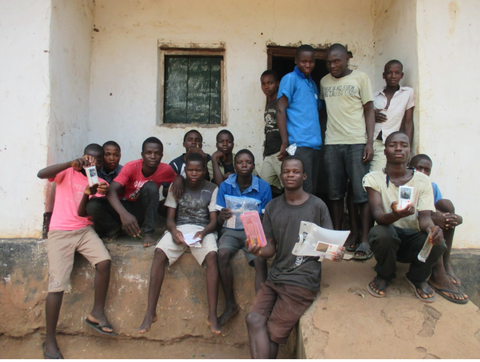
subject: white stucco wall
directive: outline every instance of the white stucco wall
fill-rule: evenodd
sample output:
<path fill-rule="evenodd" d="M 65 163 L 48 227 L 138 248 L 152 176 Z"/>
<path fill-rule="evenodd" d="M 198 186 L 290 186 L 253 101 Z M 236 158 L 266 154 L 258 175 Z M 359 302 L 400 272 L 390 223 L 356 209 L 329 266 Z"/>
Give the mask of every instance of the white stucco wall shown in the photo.
<path fill-rule="evenodd" d="M 439 186 L 444 197 L 453 200 L 458 213 L 464 217 L 464 225 L 457 229 L 454 246 L 463 248 L 480 246 L 479 236 L 480 232 L 477 182 L 480 176 L 475 156 L 480 150 L 478 140 L 480 133 L 480 124 L 477 119 L 480 112 L 479 91 L 480 73 L 475 64 L 480 55 L 480 44 L 477 37 L 480 32 L 480 4 L 474 0 L 449 1 L 445 0 L 419 0 L 417 13 L 419 64 L 419 96 L 421 101 L 419 109 L 420 117 L 419 125 L 420 143 L 420 152 L 428 154 L 434 161 L 432 178 Z"/>
<path fill-rule="evenodd" d="M 90 79 L 90 57 L 91 39 L 93 31 L 93 0 L 52 0 L 52 9 L 50 51 L 50 77 L 51 105 L 49 135 L 49 144 L 48 163 L 53 164 L 68 161 L 83 155 L 83 150 L 86 145 L 88 129 Z"/>
<path fill-rule="evenodd" d="M 0 120 L 1 124 L 0 139 L 0 221 L 0 237 L 40 237 L 44 198 L 44 185 L 36 179 L 36 172 L 46 164 L 47 152 L 47 126 L 50 106 L 49 89 L 49 61 L 50 17 L 51 13 L 50 0 L 25 0 L 20 4 L 14 1 L 0 1 L 0 48 L 2 52 L 0 59 L 1 74 L 0 79 Z"/>
<path fill-rule="evenodd" d="M 94 24 L 99 31 L 94 33 L 92 47 L 89 134 L 89 141 L 102 143 L 109 139 L 117 140 L 122 146 L 122 163 L 139 157 L 142 140 L 150 136 L 158 136 L 165 144 L 164 162 L 169 161 L 183 152 L 182 139 L 185 131 L 194 127 L 182 126 L 174 128 L 157 126 L 157 110 L 158 42 L 171 42 L 177 44 L 193 43 L 210 44 L 224 42 L 226 49 L 225 59 L 226 77 L 227 128 L 235 135 L 235 150 L 246 147 L 253 150 L 260 165 L 263 140 L 263 111 L 265 99 L 260 87 L 259 76 L 267 67 L 266 45 L 272 42 L 281 46 L 301 43 L 310 44 L 347 43 L 354 56 L 352 66 L 365 71 L 373 78 L 374 73 L 373 58 L 373 20 L 370 0 L 326 1 L 317 2 L 301 0 L 294 3 L 285 0 L 251 1 L 230 1 L 144 0 L 134 1 L 96 0 Z M 223 127 L 203 128 L 197 126 L 204 136 L 204 149 L 211 154 L 215 149 L 215 135 Z"/>

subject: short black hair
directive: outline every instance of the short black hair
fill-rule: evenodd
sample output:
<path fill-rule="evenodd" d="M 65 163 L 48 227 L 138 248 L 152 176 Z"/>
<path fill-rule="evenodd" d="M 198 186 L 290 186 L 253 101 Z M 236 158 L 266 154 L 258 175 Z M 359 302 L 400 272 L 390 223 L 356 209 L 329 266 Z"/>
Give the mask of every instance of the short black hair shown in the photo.
<path fill-rule="evenodd" d="M 91 151 L 100 153 L 103 157 L 104 153 L 104 151 L 103 147 L 98 144 L 94 143 L 87 145 L 84 150 L 84 155 L 87 154 L 87 151 Z"/>
<path fill-rule="evenodd" d="M 260 79 L 264 77 L 265 76 L 272 75 L 278 83 L 279 80 L 280 81 L 278 74 L 275 70 L 271 69 L 270 69 L 263 72 Z"/>
<path fill-rule="evenodd" d="M 339 51 L 346 54 L 348 58 L 349 57 L 350 57 L 348 51 L 344 45 L 338 43 L 334 43 L 328 48 L 327 53 L 330 53 L 334 51 Z"/>
<path fill-rule="evenodd" d="M 184 137 L 183 142 L 185 142 L 187 137 L 190 133 L 195 132 L 199 134 L 201 139 L 201 142 L 203 142 L 203 137 L 201 133 L 197 130 L 195 129 L 193 129 L 191 130 L 186 133 L 185 133 Z"/>
<path fill-rule="evenodd" d="M 159 145 L 162 152 L 163 152 L 163 145 L 161 141 L 158 138 L 154 137 L 148 137 L 142 144 L 142 151 L 143 153 L 146 144 L 150 143 L 154 143 Z"/>
<path fill-rule="evenodd" d="M 297 160 L 301 162 L 302 167 L 302 171 L 304 174 L 305 170 L 304 163 L 302 159 L 297 156 L 293 155 L 288 155 L 283 161 L 281 165 L 281 170 L 283 170 L 284 163 L 290 160 Z"/>
<path fill-rule="evenodd" d="M 237 158 L 242 154 L 246 154 L 250 155 L 253 161 L 254 164 L 255 162 L 255 158 L 253 154 L 250 150 L 246 149 L 242 149 L 235 154 L 234 163 L 236 163 Z"/>
<path fill-rule="evenodd" d="M 431 159 L 428 155 L 424 154 L 419 154 L 412 157 L 412 159 L 410 161 L 410 165 L 411 167 L 415 167 L 421 160 L 425 160 L 430 162 L 433 167 L 433 163 Z"/>
<path fill-rule="evenodd" d="M 300 54 L 300 53 L 305 52 L 309 52 L 315 54 L 315 50 L 312 46 L 305 44 L 303 45 L 302 45 L 297 48 L 295 58 L 298 58 Z"/>
<path fill-rule="evenodd" d="M 386 63 L 384 67 L 384 72 L 386 72 L 388 67 L 391 65 L 396 64 L 400 65 L 403 73 L 403 64 L 399 61 L 395 59 L 393 60 L 391 60 Z"/>
<path fill-rule="evenodd" d="M 206 165 L 206 161 L 204 157 L 201 154 L 197 153 L 191 153 L 187 155 L 186 159 L 186 163 L 191 162 L 199 162 L 201 163 L 203 168 L 205 169 Z"/>
<path fill-rule="evenodd" d="M 233 143 L 234 139 L 234 137 L 232 133 L 228 130 L 226 129 L 224 129 L 220 131 L 217 134 L 216 138 L 218 141 L 218 137 L 222 134 L 228 134 L 231 138 Z"/>
<path fill-rule="evenodd" d="M 105 142 L 102 147 L 104 148 L 108 146 L 112 146 L 117 147 L 120 152 L 121 150 L 121 149 L 120 145 L 116 142 L 112 140 Z"/>
<path fill-rule="evenodd" d="M 385 141 L 385 145 L 387 145 L 390 141 L 390 140 L 394 135 L 401 134 L 405 135 L 409 139 L 409 143 L 411 143 L 411 141 L 409 137 L 405 132 L 400 131 L 397 131 L 393 132 L 387 137 Z"/>

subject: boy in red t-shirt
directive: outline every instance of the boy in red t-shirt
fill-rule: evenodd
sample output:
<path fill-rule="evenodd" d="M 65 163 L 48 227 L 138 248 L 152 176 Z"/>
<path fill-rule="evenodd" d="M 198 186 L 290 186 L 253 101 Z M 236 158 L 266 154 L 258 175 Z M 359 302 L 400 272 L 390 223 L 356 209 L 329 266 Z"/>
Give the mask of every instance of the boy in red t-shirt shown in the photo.
<path fill-rule="evenodd" d="M 47 167 L 39 171 L 37 176 L 42 179 L 46 179 L 57 184 L 56 191 L 55 204 L 46 245 L 49 268 L 49 274 L 48 295 L 46 299 L 46 337 L 42 347 L 45 358 L 55 359 L 63 358 L 58 347 L 56 339 L 56 329 L 64 291 L 68 288 L 69 278 L 73 267 L 75 250 L 83 255 L 96 268 L 95 279 L 95 301 L 94 306 L 85 321 L 90 326 L 102 334 L 116 335 L 104 312 L 105 303 L 110 277 L 111 259 L 107 250 L 101 240 L 92 228 L 92 222 L 83 211 L 90 196 L 98 192 L 98 196 L 105 195 L 108 189 L 108 185 L 104 180 L 99 179 L 100 184 L 96 184 L 90 187 L 83 167 L 95 165 L 98 173 L 103 163 L 104 151 L 100 145 L 92 144 L 85 148 L 83 157 L 72 161 Z"/>
<path fill-rule="evenodd" d="M 86 209 L 88 214 L 93 217 L 96 225 L 104 234 L 104 240 L 114 240 L 122 228 L 131 236 L 136 237 L 141 235 L 143 239 L 143 246 L 148 247 L 157 243 L 152 234 L 155 230 L 155 221 L 159 205 L 159 188 L 163 182 L 169 184 L 176 180 L 177 175 L 170 165 L 161 162 L 163 155 L 163 144 L 157 137 L 150 137 L 143 142 L 141 155 L 142 159 L 137 160 L 126 163 L 119 174 L 112 183 L 106 199 L 94 199 L 88 203 Z"/>

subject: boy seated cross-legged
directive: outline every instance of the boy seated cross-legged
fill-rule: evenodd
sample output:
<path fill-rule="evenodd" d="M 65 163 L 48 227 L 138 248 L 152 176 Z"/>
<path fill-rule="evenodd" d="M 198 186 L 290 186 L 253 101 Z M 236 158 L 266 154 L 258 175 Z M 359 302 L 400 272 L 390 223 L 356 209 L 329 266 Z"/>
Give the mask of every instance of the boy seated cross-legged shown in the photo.
<path fill-rule="evenodd" d="M 126 163 L 122 170 L 112 183 L 107 194 L 107 199 L 95 199 L 87 204 L 87 213 L 94 218 L 96 226 L 104 232 L 104 240 L 115 240 L 122 228 L 130 235 L 134 237 L 142 236 L 143 240 L 143 246 L 148 247 L 155 244 L 153 236 L 159 205 L 159 188 L 162 183 L 170 184 L 176 179 L 177 175 L 170 166 L 161 162 L 163 155 L 163 144 L 157 137 L 150 137 L 145 140 L 142 145 L 141 159 Z"/>
<path fill-rule="evenodd" d="M 252 254 L 266 258 L 275 257 L 268 273 L 268 277 L 261 287 L 246 318 L 252 358 L 276 358 L 278 350 L 278 345 L 286 343 L 289 335 L 300 318 L 315 299 L 320 287 L 321 271 L 321 264 L 316 257 L 294 256 L 292 251 L 299 237 L 299 230 L 301 221 L 312 222 L 324 228 L 333 229 L 328 209 L 322 200 L 304 191 L 303 183 L 307 177 L 303 167 L 303 161 L 296 156 L 287 156 L 283 162 L 280 176 L 284 187 L 285 193 L 274 199 L 267 205 L 263 222 L 263 226 L 267 240 L 267 245 L 262 248 L 257 245 L 248 244 L 248 249 Z M 333 261 L 342 261 L 344 252 L 342 247 L 339 252 L 334 254 Z"/>
<path fill-rule="evenodd" d="M 268 202 L 272 199 L 272 195 L 270 185 L 256 176 L 252 174 L 254 169 L 255 161 L 253 154 L 247 149 L 242 149 L 235 156 L 234 161 L 236 173 L 229 176 L 224 182 L 220 184 L 217 196 L 217 210 L 220 210 L 217 221 L 221 225 L 233 216 L 232 210 L 226 207 L 226 196 L 244 197 L 257 200 L 259 204 L 258 209 L 259 215 L 262 215 Z M 219 254 L 218 256 L 220 279 L 226 299 L 226 307 L 224 312 L 219 318 L 220 325 L 223 326 L 225 322 L 239 312 L 239 308 L 236 303 L 234 296 L 233 285 L 233 276 L 230 261 L 239 249 L 243 249 L 250 266 L 255 266 L 255 289 L 257 293 L 261 284 L 266 279 L 267 269 L 266 259 L 253 255 L 247 251 L 245 245 L 246 235 L 244 230 L 226 227 L 222 227 L 219 243 Z"/>
<path fill-rule="evenodd" d="M 218 279 L 217 249 L 215 228 L 217 216 L 216 205 L 217 186 L 208 181 L 204 180 L 206 165 L 204 157 L 194 153 L 187 156 L 185 170 L 186 178 L 183 196 L 176 201 L 172 192 L 168 193 L 165 205 L 168 209 L 167 214 L 167 231 L 157 244 L 151 270 L 148 297 L 148 307 L 143 321 L 138 330 L 143 334 L 149 331 L 151 324 L 157 320 L 156 309 L 159 296 L 165 274 L 166 265 L 173 265 L 189 246 L 186 242 L 187 238 L 194 236 L 200 238 L 200 245 L 190 247 L 190 251 L 200 265 L 206 265 L 208 310 L 207 324 L 215 334 L 221 334 L 221 329 L 217 317 Z"/>
<path fill-rule="evenodd" d="M 90 187 L 83 167 L 95 165 L 98 173 L 103 163 L 103 148 L 96 144 L 91 144 L 85 148 L 83 157 L 72 161 L 46 167 L 38 172 L 38 177 L 57 183 L 55 202 L 46 247 L 49 266 L 49 273 L 48 294 L 46 300 L 46 337 L 42 347 L 45 358 L 54 359 L 63 358 L 58 346 L 56 338 L 56 329 L 63 297 L 64 291 L 68 289 L 69 280 L 73 267 L 75 250 L 83 255 L 95 268 L 95 300 L 93 309 L 86 318 L 86 323 L 100 333 L 112 335 L 116 335 L 105 314 L 105 302 L 109 284 L 111 260 L 110 256 L 102 241 L 92 228 L 92 221 L 86 216 L 85 206 L 90 196 L 98 192 L 97 196 L 105 195 L 108 189 L 108 184 L 103 180 L 99 178 L 100 183 Z"/>
<path fill-rule="evenodd" d="M 451 264 L 450 257 L 455 230 L 455 228 L 463 223 L 463 217 L 455 213 L 455 208 L 452 202 L 447 199 L 443 199 L 440 190 L 436 184 L 432 182 L 435 206 L 436 211 L 432 212 L 432 219 L 435 225 L 439 226 L 443 230 L 446 246 L 446 250 L 442 257 L 435 265 L 430 278 L 429 283 L 441 296 L 450 301 L 459 304 L 466 304 L 469 300 L 467 295 L 460 290 L 461 282 L 454 272 Z M 427 154 L 420 154 L 413 157 L 410 162 L 410 166 L 415 168 L 416 171 L 421 172 L 430 177 L 432 166 L 432 160 Z"/>

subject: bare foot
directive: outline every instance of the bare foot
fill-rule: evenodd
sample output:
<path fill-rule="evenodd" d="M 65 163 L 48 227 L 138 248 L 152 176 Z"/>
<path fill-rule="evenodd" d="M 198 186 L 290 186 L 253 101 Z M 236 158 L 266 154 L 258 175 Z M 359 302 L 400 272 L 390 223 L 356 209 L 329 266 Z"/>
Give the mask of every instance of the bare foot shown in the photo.
<path fill-rule="evenodd" d="M 351 232 L 344 244 L 344 248 L 345 247 L 347 251 L 354 251 L 360 242 L 358 235 L 353 235 Z"/>
<path fill-rule="evenodd" d="M 158 320 L 157 315 L 154 315 L 153 317 L 145 315 L 144 319 L 140 327 L 139 326 L 138 331 L 140 334 L 144 334 L 146 333 L 150 330 L 151 326 L 151 324 L 155 323 Z"/>
<path fill-rule="evenodd" d="M 240 309 L 239 308 L 237 305 L 232 305 L 234 306 L 227 306 L 227 307 L 223 313 L 218 319 L 220 326 L 224 326 L 227 321 L 238 313 Z"/>
<path fill-rule="evenodd" d="M 153 235 L 148 234 L 143 236 L 143 246 L 145 247 L 149 247 L 155 245 L 156 245 L 156 240 L 151 236 Z"/>
<path fill-rule="evenodd" d="M 209 317 L 206 321 L 207 326 L 209 326 L 213 334 L 220 335 L 221 333 L 221 328 L 217 317 L 211 318 Z"/>
<path fill-rule="evenodd" d="M 457 277 L 454 271 L 450 264 L 444 264 L 446 273 L 448 277 L 453 284 L 457 286 L 461 286 L 461 281 L 458 276 Z"/>

